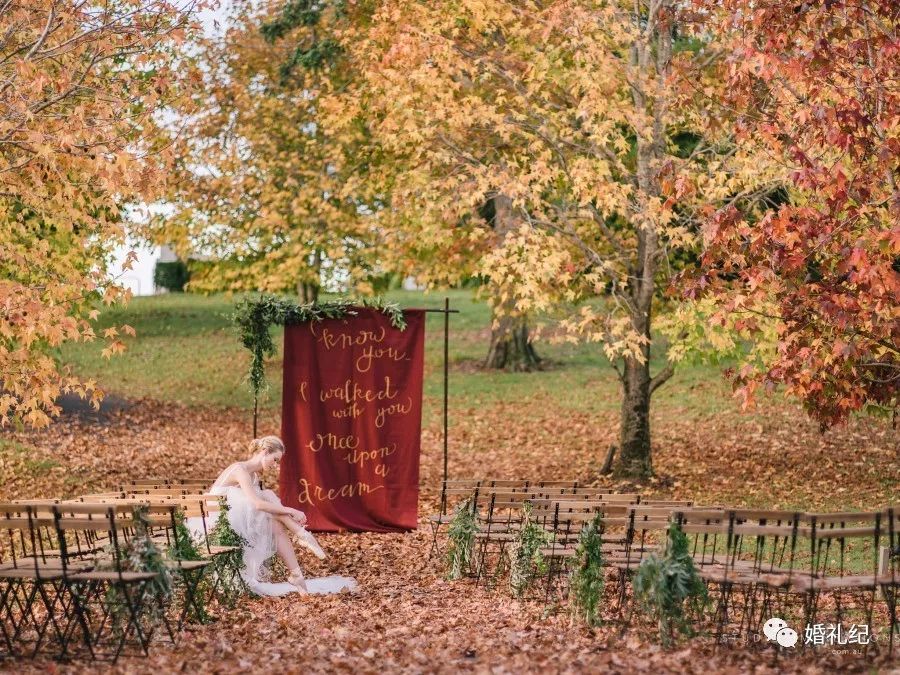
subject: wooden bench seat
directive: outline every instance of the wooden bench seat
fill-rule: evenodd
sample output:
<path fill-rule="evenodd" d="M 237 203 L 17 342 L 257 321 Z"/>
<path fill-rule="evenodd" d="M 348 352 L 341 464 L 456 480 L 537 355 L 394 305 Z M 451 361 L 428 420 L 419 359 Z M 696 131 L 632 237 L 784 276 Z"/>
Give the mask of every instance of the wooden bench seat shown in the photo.
<path fill-rule="evenodd" d="M 95 571 L 83 572 L 70 575 L 69 578 L 76 581 L 115 581 L 122 580 L 127 582 L 144 581 L 149 581 L 158 575 L 152 572 L 131 572 L 103 571 L 93 570 Z"/>

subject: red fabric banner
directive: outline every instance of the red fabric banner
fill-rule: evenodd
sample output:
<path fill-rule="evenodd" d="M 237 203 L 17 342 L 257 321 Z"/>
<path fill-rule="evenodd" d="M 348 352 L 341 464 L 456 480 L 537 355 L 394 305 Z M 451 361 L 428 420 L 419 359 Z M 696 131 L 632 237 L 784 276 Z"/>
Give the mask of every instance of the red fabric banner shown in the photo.
<path fill-rule="evenodd" d="M 417 524 L 425 314 L 422 310 L 404 310 L 407 326 L 404 331 L 392 327 L 389 317 L 377 309 L 359 308 L 356 316 L 285 326 L 283 381 L 282 436 L 286 451 L 281 463 L 280 492 L 282 503 L 305 511 L 312 531 L 368 531 L 385 532 L 415 529 Z"/>

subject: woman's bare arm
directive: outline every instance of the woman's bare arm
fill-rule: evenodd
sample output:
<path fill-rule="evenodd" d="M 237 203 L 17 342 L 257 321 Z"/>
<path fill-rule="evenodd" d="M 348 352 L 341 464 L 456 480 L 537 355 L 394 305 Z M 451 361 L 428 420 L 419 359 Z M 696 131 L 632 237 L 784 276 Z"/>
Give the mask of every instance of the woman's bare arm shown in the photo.
<path fill-rule="evenodd" d="M 249 499 L 258 510 L 270 513 L 279 516 L 293 516 L 297 510 L 259 498 L 257 490 L 254 490 L 251 475 L 241 466 L 237 466 L 234 472 L 234 476 L 245 495 Z"/>

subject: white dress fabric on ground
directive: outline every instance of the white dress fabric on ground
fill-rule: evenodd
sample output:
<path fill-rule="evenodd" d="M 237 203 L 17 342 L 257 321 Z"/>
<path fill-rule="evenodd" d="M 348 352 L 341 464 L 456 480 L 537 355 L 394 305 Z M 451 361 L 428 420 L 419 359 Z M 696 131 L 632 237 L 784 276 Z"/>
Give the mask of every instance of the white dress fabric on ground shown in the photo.
<path fill-rule="evenodd" d="M 246 543 L 243 549 L 244 566 L 241 576 L 251 591 L 262 596 L 281 596 L 300 591 L 297 587 L 287 582 L 275 583 L 262 580 L 266 563 L 276 552 L 273 528 L 272 514 L 259 510 L 245 494 L 240 486 L 228 486 L 214 485 L 208 494 L 225 496 L 228 506 L 228 521 L 232 529 L 244 539 Z M 352 577 L 334 576 L 306 579 L 307 591 L 312 594 L 330 594 L 357 590 L 357 583 Z M 186 525 L 195 537 L 202 537 L 204 531 L 202 518 L 187 518 Z M 282 503 L 271 490 L 261 490 L 256 479 L 252 484 L 261 499 L 278 504 Z M 207 517 L 206 531 L 210 532 L 217 522 L 220 511 L 211 511 Z"/>

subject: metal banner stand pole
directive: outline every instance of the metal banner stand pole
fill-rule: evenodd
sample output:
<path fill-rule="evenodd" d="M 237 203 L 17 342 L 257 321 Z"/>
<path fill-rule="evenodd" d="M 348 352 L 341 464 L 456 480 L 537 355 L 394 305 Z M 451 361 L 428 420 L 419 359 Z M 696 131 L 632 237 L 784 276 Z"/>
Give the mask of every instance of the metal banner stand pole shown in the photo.
<path fill-rule="evenodd" d="M 441 507 L 441 515 L 446 514 L 446 488 L 448 477 L 448 402 L 449 372 L 449 318 L 450 314 L 449 301 L 449 297 L 445 297 L 444 320 L 444 357 L 443 388 L 443 473 Z"/>
<path fill-rule="evenodd" d="M 441 494 L 441 514 L 445 516 L 447 503 L 446 487 L 448 478 L 448 422 L 449 412 L 448 408 L 449 390 L 449 320 L 450 314 L 459 313 L 459 310 L 450 310 L 450 298 L 445 296 L 444 309 L 428 309 L 424 311 L 433 313 L 440 312 L 444 314 L 443 385 L 443 476 Z"/>

